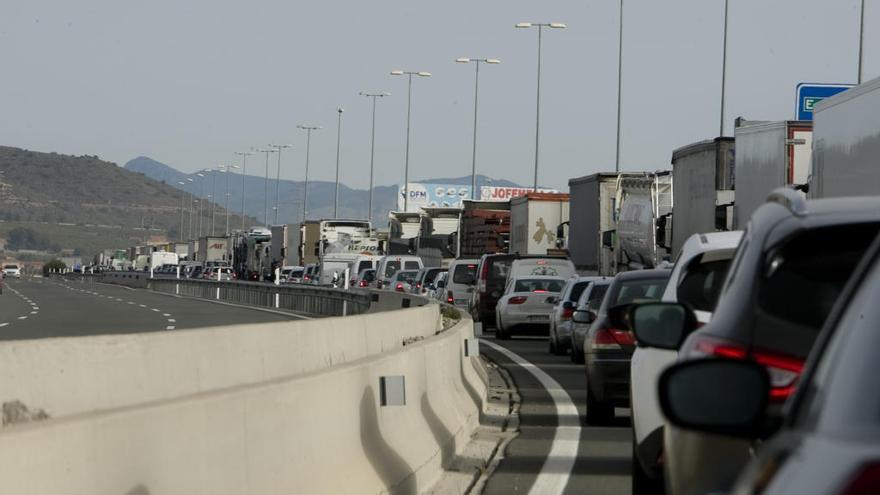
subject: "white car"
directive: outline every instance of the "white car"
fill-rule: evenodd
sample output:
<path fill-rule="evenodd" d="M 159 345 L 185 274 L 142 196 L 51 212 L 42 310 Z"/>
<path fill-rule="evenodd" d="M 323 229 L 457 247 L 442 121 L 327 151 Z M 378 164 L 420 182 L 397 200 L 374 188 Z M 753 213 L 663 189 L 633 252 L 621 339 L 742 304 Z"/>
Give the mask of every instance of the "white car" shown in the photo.
<path fill-rule="evenodd" d="M 590 277 L 575 277 L 569 278 L 555 303 L 550 316 L 549 339 L 549 352 L 558 355 L 565 355 L 572 346 L 572 333 L 574 325 L 572 319 L 573 314 L 581 295 L 591 282 L 601 280 L 606 277 L 588 276 Z"/>
<path fill-rule="evenodd" d="M 565 279 L 559 277 L 536 275 L 527 275 L 508 279 L 505 290 L 496 307 L 496 338 L 503 339 L 509 339 L 515 326 L 524 325 L 537 325 L 548 326 L 553 303 L 561 291 L 565 283 Z"/>
<path fill-rule="evenodd" d="M 415 283 L 415 279 L 418 273 L 418 270 L 400 270 L 393 275 L 385 287 L 388 290 L 392 290 L 398 292 L 410 293 Z"/>
<path fill-rule="evenodd" d="M 465 311 L 467 311 L 476 280 L 478 260 L 474 259 L 456 259 L 450 263 L 447 277 L 445 281 L 445 302 L 452 304 Z"/>
<path fill-rule="evenodd" d="M 678 352 L 653 348 L 637 347 L 631 359 L 631 413 L 634 436 L 632 490 L 633 495 L 662 491 L 662 466 L 657 463 L 661 457 L 665 419 L 662 415 L 657 395 L 659 376 L 664 369 L 678 360 Z M 729 265 L 742 236 L 742 231 L 694 234 L 683 245 L 662 297 L 662 302 L 677 302 L 685 304 L 693 309 L 699 322 L 703 324 L 709 321 Z"/>
<path fill-rule="evenodd" d="M 21 278 L 21 272 L 20 267 L 16 264 L 6 264 L 3 268 L 3 273 L 6 278 Z"/>
<path fill-rule="evenodd" d="M 606 277 L 602 276 L 590 282 L 581 295 L 575 306 L 575 311 L 579 310 L 597 313 L 601 305 L 605 295 L 613 280 L 613 277 Z M 584 342 L 591 325 L 586 323 L 581 323 L 575 322 L 572 318 L 571 325 L 572 330 L 571 339 L 571 348 L 570 357 L 572 362 L 576 364 L 584 364 Z"/>

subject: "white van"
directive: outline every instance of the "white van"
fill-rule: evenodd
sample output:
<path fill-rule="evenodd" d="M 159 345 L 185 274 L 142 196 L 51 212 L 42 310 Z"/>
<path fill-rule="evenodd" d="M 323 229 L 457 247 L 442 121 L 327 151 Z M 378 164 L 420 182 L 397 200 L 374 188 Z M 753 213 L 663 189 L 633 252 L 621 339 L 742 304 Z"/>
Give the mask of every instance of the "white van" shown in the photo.
<path fill-rule="evenodd" d="M 411 255 L 387 255 L 379 259 L 376 273 L 377 285 L 378 289 L 386 288 L 392 277 L 400 270 L 421 270 L 424 266 L 420 257 Z"/>
<path fill-rule="evenodd" d="M 476 282 L 477 270 L 479 263 L 479 259 L 455 259 L 449 265 L 446 285 L 445 302 L 452 304 L 462 309 L 467 310 L 471 295 L 473 292 Z"/>
<path fill-rule="evenodd" d="M 344 282 L 342 278 L 346 269 L 350 269 L 349 276 L 350 280 L 356 280 L 358 274 L 361 270 L 368 269 L 375 269 L 380 257 L 372 255 L 341 253 L 328 253 L 323 256 L 320 266 L 318 284 L 323 285 L 330 285 L 334 283 L 334 278 L 338 280 L 338 286 L 343 286 Z"/>
<path fill-rule="evenodd" d="M 562 278 L 564 281 L 577 274 L 575 266 L 571 260 L 567 258 L 558 258 L 548 257 L 546 258 L 529 258 L 517 259 L 512 262 L 507 279 L 519 278 L 531 276 L 550 276 Z"/>

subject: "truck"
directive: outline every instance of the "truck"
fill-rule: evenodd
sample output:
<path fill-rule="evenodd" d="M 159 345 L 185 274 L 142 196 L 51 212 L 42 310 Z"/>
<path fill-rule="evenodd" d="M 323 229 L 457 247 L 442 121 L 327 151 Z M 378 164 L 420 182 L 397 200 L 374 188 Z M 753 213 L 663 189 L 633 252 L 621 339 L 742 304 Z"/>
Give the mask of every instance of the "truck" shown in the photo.
<path fill-rule="evenodd" d="M 288 226 L 284 224 L 272 226 L 270 229 L 272 241 L 270 246 L 269 259 L 269 267 L 270 271 L 268 277 L 274 279 L 274 271 L 277 267 L 279 269 L 287 264 L 288 242 Z"/>
<path fill-rule="evenodd" d="M 675 258 L 688 238 L 693 234 L 732 230 L 734 222 L 733 214 L 735 159 L 735 140 L 731 137 L 718 137 L 683 146 L 673 151 L 671 160 L 673 169 L 673 203 L 680 206 L 672 210 L 672 256 Z"/>
<path fill-rule="evenodd" d="M 316 221 L 306 221 L 300 225 L 300 240 L 299 253 L 301 266 L 318 263 L 325 253 L 343 253 L 352 252 L 374 254 L 379 254 L 379 241 L 373 234 L 371 223 L 367 220 L 331 219 L 325 219 Z"/>
<path fill-rule="evenodd" d="M 602 172 L 569 180 L 570 214 L 568 237 L 568 254 L 578 270 L 586 274 L 599 275 L 613 275 L 615 271 L 613 244 L 616 227 L 615 205 L 617 192 L 617 182 L 620 174 L 615 172 Z"/>
<path fill-rule="evenodd" d="M 229 238 L 222 236 L 205 236 L 199 238 L 198 242 L 197 255 L 196 261 L 200 262 L 205 266 L 217 264 L 230 264 L 229 243 Z"/>
<path fill-rule="evenodd" d="M 149 267 L 150 271 L 155 270 L 164 265 L 179 265 L 179 258 L 177 253 L 162 251 L 154 251 L 150 256 Z"/>
<path fill-rule="evenodd" d="M 617 272 L 657 267 L 664 261 L 671 261 L 671 240 L 673 200 L 673 171 L 658 171 L 639 174 L 624 174 L 619 177 L 617 183 L 617 223 L 615 249 Z"/>
<path fill-rule="evenodd" d="M 745 228 L 753 212 L 766 201 L 768 194 L 776 188 L 788 186 L 804 189 L 808 181 L 812 150 L 812 121 L 776 121 L 770 122 L 748 121 L 738 117 L 735 128 L 735 182 L 736 198 L 734 207 L 735 217 L 735 228 L 741 229 Z"/>
<path fill-rule="evenodd" d="M 491 200 L 466 200 L 462 202 L 463 206 L 460 214 L 458 233 L 456 237 L 457 253 L 457 258 L 480 258 L 483 254 L 502 253 L 507 253 L 510 236 L 510 203 Z"/>
<path fill-rule="evenodd" d="M 239 280 L 259 280 L 269 271 L 266 267 L 270 266 L 269 255 L 272 234 L 270 230 L 262 227 L 253 227 L 247 231 L 240 234 L 235 239 L 233 253 L 233 268 Z"/>
<path fill-rule="evenodd" d="M 814 133 L 812 163 L 808 194 L 809 198 L 821 198 L 880 194 L 880 170 L 876 164 L 880 155 L 880 78 L 876 78 L 820 102 L 814 110 Z"/>
<path fill-rule="evenodd" d="M 550 193 L 530 192 L 523 195 L 510 199 L 510 235 L 509 252 L 520 254 L 548 254 L 548 250 L 555 251 L 557 247 L 557 232 L 562 225 L 569 221 L 569 206 L 570 196 L 566 193 Z"/>
<path fill-rule="evenodd" d="M 446 267 L 456 256 L 455 236 L 458 230 L 459 219 L 462 209 L 457 207 L 422 207 L 419 225 L 419 232 L 415 242 L 415 254 L 422 258 L 425 267 Z"/>
<path fill-rule="evenodd" d="M 415 254 L 415 244 L 420 232 L 421 224 L 421 212 L 390 211 L 388 216 L 389 236 L 387 247 L 387 254 Z"/>

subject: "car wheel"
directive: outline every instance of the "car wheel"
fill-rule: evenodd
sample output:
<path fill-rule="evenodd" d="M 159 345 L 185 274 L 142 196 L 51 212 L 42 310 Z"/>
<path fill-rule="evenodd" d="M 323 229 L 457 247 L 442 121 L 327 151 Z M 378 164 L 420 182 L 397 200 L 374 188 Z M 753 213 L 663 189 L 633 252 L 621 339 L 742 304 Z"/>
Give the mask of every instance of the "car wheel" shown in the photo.
<path fill-rule="evenodd" d="M 615 416 L 613 404 L 611 404 L 599 401 L 594 395 L 588 384 L 587 389 L 587 405 L 586 420 L 588 425 L 597 426 L 606 425 L 612 422 Z"/>
<path fill-rule="evenodd" d="M 635 439 L 633 439 L 632 452 L 632 462 L 631 491 L 632 495 L 664 495 L 665 489 L 662 478 L 653 479 L 645 473 L 639 460 L 636 454 L 636 450 Z"/>
<path fill-rule="evenodd" d="M 555 337 L 554 327 L 550 326 L 549 335 L 548 343 L 549 341 L 548 350 L 551 354 L 558 355 L 558 344 Z"/>

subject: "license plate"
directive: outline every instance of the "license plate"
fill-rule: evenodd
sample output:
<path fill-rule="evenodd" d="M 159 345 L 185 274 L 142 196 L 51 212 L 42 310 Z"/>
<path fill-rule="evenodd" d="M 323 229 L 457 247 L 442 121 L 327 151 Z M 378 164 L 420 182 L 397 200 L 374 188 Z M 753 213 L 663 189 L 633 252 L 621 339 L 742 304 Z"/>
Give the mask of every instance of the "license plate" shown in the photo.
<path fill-rule="evenodd" d="M 549 321 L 549 315 L 529 315 L 528 318 L 529 320 L 542 321 Z"/>

